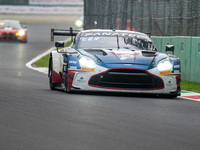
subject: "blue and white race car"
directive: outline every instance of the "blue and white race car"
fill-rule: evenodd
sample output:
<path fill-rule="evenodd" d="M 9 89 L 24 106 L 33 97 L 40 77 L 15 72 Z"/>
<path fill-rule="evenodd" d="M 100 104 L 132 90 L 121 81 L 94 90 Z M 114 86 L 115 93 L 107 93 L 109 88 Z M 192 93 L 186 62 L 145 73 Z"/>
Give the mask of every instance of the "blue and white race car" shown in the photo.
<path fill-rule="evenodd" d="M 176 56 L 159 52 L 154 43 L 149 36 L 143 33 L 133 31 L 121 30 L 112 30 L 98 29 L 77 31 L 71 29 L 69 30 L 52 29 L 51 32 L 52 41 L 56 35 L 65 36 L 72 36 L 72 43 L 69 47 L 65 47 L 63 42 L 56 42 L 55 45 L 57 49 L 50 53 L 49 66 L 49 70 L 48 74 L 50 87 L 53 90 L 57 88 L 61 88 L 68 92 L 74 90 L 97 91 L 143 93 L 156 94 L 165 94 L 171 97 L 175 97 L 179 95 L 181 90 L 180 85 L 181 80 L 180 61 Z M 174 48 L 171 44 L 165 47 L 167 51 L 174 51 Z"/>

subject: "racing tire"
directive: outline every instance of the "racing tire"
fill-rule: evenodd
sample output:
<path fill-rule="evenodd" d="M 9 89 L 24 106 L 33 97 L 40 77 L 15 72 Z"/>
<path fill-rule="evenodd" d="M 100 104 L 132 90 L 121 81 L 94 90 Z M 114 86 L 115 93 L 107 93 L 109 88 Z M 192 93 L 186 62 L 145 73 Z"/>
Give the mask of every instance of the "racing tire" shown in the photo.
<path fill-rule="evenodd" d="M 48 74 L 49 80 L 49 86 L 51 90 L 55 90 L 55 85 L 56 84 L 52 83 L 53 75 L 53 66 L 52 61 L 52 57 L 50 54 L 49 63 L 49 70 Z"/>
<path fill-rule="evenodd" d="M 65 87 L 64 91 L 67 93 L 71 93 L 70 92 L 68 81 L 68 69 L 66 69 L 65 78 Z"/>
<path fill-rule="evenodd" d="M 68 65 L 66 66 L 66 71 L 65 71 L 65 79 L 64 79 L 65 87 L 64 90 L 66 93 L 70 93 L 72 91 L 70 90 L 69 86 L 71 86 L 69 85 L 68 80 L 69 80 L 69 75 L 68 75 Z M 68 64 L 68 63 L 67 63 Z"/>

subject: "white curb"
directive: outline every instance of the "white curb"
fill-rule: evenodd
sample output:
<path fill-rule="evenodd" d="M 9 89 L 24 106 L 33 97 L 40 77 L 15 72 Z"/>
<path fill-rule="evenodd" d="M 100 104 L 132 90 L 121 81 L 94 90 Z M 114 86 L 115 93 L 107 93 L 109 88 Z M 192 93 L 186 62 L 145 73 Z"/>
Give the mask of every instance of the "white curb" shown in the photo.
<path fill-rule="evenodd" d="M 44 56 L 50 53 L 54 48 L 50 48 L 50 49 L 40 55 L 36 57 L 30 61 L 26 63 L 26 66 L 29 68 L 43 73 L 46 74 L 48 73 L 48 68 L 46 67 L 33 67 L 32 64 L 43 57 Z"/>

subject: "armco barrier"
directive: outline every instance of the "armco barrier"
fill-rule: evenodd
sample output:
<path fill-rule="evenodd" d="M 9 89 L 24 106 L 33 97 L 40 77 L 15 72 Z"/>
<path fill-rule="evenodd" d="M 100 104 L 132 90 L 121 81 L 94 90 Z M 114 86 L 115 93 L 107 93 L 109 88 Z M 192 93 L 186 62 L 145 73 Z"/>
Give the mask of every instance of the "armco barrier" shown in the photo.
<path fill-rule="evenodd" d="M 182 80 L 198 82 L 200 83 L 200 37 L 196 37 L 180 36 L 161 37 L 158 36 L 152 36 L 152 39 L 155 43 L 160 52 L 165 52 L 165 45 L 174 45 L 175 47 L 175 52 L 174 54 L 180 58 L 181 62 L 181 68 Z"/>

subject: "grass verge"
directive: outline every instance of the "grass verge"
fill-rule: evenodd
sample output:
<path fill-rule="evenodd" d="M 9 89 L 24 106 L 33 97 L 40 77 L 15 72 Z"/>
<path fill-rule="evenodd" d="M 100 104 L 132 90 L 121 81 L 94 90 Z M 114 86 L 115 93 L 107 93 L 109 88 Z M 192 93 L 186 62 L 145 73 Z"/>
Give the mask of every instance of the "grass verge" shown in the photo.
<path fill-rule="evenodd" d="M 189 81 L 181 81 L 181 88 L 182 90 L 191 91 L 195 92 L 200 93 L 200 83 L 193 82 Z"/>
<path fill-rule="evenodd" d="M 50 54 L 47 54 L 47 55 L 43 57 L 39 60 L 34 63 L 33 66 L 36 67 L 48 67 L 49 65 L 49 58 Z"/>
<path fill-rule="evenodd" d="M 43 57 L 39 60 L 34 63 L 33 66 L 36 67 L 48 67 L 49 65 L 49 60 L 50 54 L 47 54 L 47 55 Z M 71 42 L 72 41 L 68 41 L 65 43 L 65 47 L 66 47 L 70 46 Z"/>

